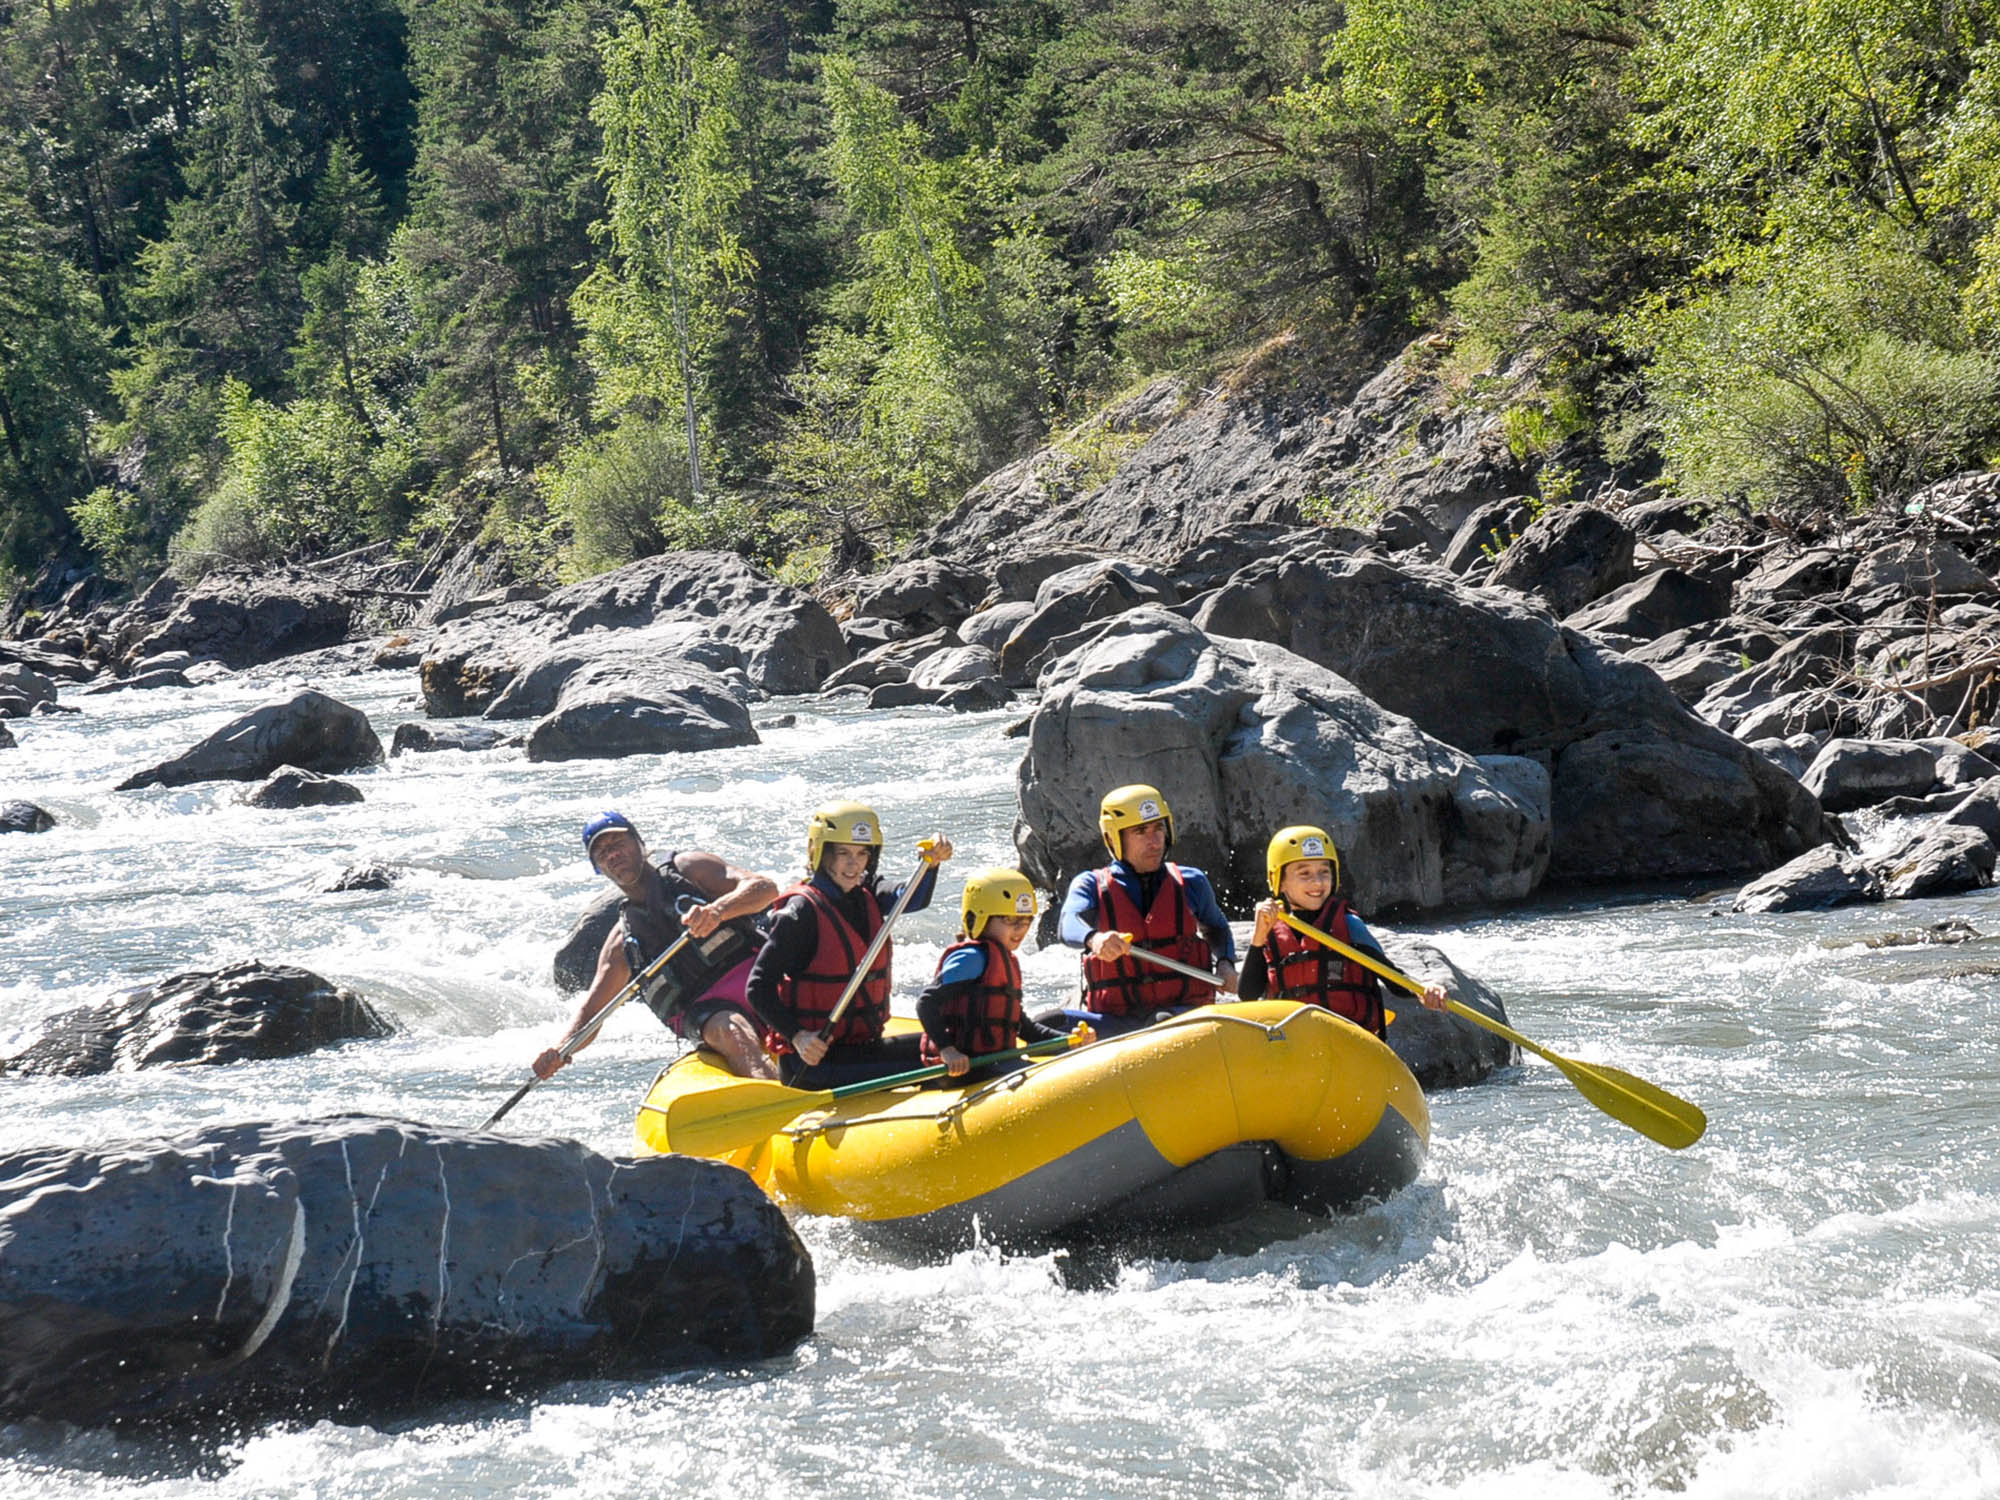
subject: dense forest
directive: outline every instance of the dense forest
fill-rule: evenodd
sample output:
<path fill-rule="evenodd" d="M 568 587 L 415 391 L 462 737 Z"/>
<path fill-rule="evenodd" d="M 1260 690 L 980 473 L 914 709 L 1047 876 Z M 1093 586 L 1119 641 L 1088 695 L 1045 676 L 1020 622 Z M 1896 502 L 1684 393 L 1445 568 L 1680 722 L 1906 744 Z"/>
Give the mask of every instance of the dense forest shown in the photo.
<path fill-rule="evenodd" d="M 878 558 L 977 480 L 1154 371 L 1208 369 L 1278 334 L 1447 330 L 1463 400 L 1495 400 L 1523 452 L 1585 442 L 1678 488 L 1798 514 L 1897 503 L 1927 480 L 1993 461 L 2000 421 L 2000 5 L 1959 0 L 428 0 L 424 0 L 0 0 L 0 585 L 56 557 L 91 557 L 114 575 L 488 535 L 540 570 L 579 576 L 670 545 L 730 545 L 806 580 Z"/>

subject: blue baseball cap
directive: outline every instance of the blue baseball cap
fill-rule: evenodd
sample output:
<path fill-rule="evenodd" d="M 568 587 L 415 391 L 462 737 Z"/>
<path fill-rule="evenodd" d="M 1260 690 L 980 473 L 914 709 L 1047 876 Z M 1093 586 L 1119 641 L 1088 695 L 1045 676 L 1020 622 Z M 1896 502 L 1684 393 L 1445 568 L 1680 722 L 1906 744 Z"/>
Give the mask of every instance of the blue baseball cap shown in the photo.
<path fill-rule="evenodd" d="M 591 848 L 596 838 L 607 832 L 622 831 L 643 842 L 636 828 L 626 816 L 616 810 L 607 810 L 596 815 L 585 823 L 582 834 L 584 847 L 594 867 L 595 861 Z"/>

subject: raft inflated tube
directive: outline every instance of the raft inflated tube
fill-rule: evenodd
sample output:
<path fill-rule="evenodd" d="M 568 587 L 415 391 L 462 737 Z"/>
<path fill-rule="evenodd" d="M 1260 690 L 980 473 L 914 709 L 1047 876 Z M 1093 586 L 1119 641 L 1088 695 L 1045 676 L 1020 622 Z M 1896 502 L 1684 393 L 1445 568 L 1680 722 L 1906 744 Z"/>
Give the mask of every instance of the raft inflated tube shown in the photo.
<path fill-rule="evenodd" d="M 1420 1088 L 1399 1059 L 1378 1038 L 1318 1007 L 1279 1000 L 1210 1006 L 977 1085 L 869 1093 L 803 1114 L 766 1141 L 723 1157 L 750 1172 L 775 1196 L 807 1211 L 882 1224 L 932 1220 L 931 1228 L 952 1231 L 976 1217 L 988 1232 L 1044 1233 L 1085 1222 L 1233 1148 L 1269 1142 L 1287 1184 L 1274 1194 L 1315 1207 L 1337 1207 L 1405 1185 L 1422 1166 L 1430 1119 Z M 695 1053 L 661 1073 L 639 1114 L 636 1131 L 643 1151 L 672 1150 L 665 1113 L 676 1096 L 739 1083 L 712 1054 Z"/>

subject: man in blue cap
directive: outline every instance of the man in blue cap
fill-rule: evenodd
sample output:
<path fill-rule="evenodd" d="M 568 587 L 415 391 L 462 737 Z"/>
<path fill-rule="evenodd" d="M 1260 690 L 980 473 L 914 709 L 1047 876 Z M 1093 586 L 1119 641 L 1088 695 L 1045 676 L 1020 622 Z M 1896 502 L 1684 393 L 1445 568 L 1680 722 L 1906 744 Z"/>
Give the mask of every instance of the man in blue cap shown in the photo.
<path fill-rule="evenodd" d="M 649 859 L 637 829 L 622 813 L 607 810 L 586 822 L 582 840 L 593 867 L 616 885 L 625 899 L 600 951 L 595 975 L 566 1036 L 586 1026 L 638 973 L 685 934 L 691 939 L 645 989 L 641 997 L 680 1037 L 695 1039 L 719 1053 L 739 1076 L 776 1080 L 778 1070 L 763 1049 L 745 997 L 745 982 L 762 940 L 747 920 L 771 907 L 778 890 L 769 877 L 730 865 L 714 854 L 698 851 L 670 852 L 658 865 Z M 537 1057 L 532 1067 L 538 1078 L 550 1078 L 567 1061 L 556 1047 Z"/>

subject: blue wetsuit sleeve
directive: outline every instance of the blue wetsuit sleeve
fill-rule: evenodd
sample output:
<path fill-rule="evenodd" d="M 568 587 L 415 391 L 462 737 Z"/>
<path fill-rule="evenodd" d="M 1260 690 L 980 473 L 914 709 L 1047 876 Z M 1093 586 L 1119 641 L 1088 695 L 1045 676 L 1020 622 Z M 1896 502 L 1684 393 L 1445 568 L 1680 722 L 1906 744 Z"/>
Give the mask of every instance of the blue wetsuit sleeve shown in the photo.
<path fill-rule="evenodd" d="M 1182 866 L 1181 870 L 1185 888 L 1192 911 L 1211 947 L 1220 958 L 1234 964 L 1237 956 L 1232 931 L 1206 876 L 1202 871 Z"/>
<path fill-rule="evenodd" d="M 1392 965 L 1380 943 L 1361 919 L 1350 911 L 1347 918 L 1348 933 L 1351 945 L 1388 966 Z"/>
<path fill-rule="evenodd" d="M 921 911 L 928 907 L 935 892 L 939 866 L 927 863 L 925 869 L 918 879 L 906 911 Z M 878 878 L 873 891 L 885 916 L 891 910 L 907 882 L 892 887 Z"/>
<path fill-rule="evenodd" d="M 1087 871 L 1074 877 L 1065 896 L 1058 930 L 1060 941 L 1069 947 L 1082 949 L 1095 927 L 1097 900 L 1095 872 Z"/>
<path fill-rule="evenodd" d="M 963 984 L 983 977 L 987 966 L 984 952 L 978 948 L 969 947 L 960 949 L 948 955 L 934 983 L 938 985 Z"/>

